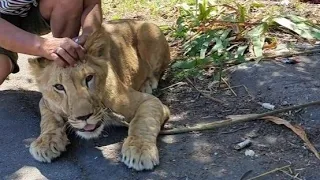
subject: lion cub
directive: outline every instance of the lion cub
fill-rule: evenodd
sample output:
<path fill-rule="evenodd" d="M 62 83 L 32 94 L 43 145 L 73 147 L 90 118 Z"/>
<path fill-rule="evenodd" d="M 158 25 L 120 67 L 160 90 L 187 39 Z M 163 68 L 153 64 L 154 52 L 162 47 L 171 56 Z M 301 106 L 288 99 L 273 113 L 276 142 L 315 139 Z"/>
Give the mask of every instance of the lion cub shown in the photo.
<path fill-rule="evenodd" d="M 28 60 L 40 90 L 43 96 L 39 103 L 41 115 L 41 132 L 39 136 L 30 146 L 30 152 L 35 159 L 42 162 L 50 162 L 55 158 L 59 157 L 69 143 L 66 131 L 66 127 L 72 127 L 78 136 L 87 139 L 98 137 L 101 133 L 105 125 L 112 124 L 119 120 L 113 113 L 122 115 L 129 124 L 128 136 L 125 140 L 121 150 L 123 162 L 129 167 L 138 170 L 152 169 L 159 164 L 159 156 L 156 144 L 157 137 L 161 127 L 169 117 L 169 109 L 157 98 L 151 94 L 153 89 L 157 88 L 159 79 L 170 62 L 170 56 L 169 47 L 164 35 L 158 27 L 151 23 L 129 20 L 120 20 L 105 22 L 99 30 L 91 35 L 84 46 L 87 51 L 84 61 L 79 63 L 76 67 L 61 68 L 50 61 L 43 58 L 37 58 Z"/>

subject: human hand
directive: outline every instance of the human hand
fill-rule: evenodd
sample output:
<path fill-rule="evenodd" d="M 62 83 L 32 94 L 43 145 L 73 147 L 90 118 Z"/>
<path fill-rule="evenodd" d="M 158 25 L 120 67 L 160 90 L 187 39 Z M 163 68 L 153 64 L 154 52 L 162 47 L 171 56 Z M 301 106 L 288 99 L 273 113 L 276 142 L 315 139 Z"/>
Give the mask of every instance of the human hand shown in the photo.
<path fill-rule="evenodd" d="M 86 41 L 88 36 L 90 35 L 86 34 L 81 34 L 80 36 L 73 38 L 74 42 L 75 42 L 80 45 L 83 46 L 84 45 Z"/>
<path fill-rule="evenodd" d="M 78 60 L 82 60 L 84 58 L 85 50 L 80 44 L 78 44 L 71 39 L 69 38 L 49 38 L 44 40 L 41 47 L 42 47 L 42 56 L 50 60 L 51 60 L 55 61 L 58 65 L 63 67 L 76 65 L 76 61 Z"/>

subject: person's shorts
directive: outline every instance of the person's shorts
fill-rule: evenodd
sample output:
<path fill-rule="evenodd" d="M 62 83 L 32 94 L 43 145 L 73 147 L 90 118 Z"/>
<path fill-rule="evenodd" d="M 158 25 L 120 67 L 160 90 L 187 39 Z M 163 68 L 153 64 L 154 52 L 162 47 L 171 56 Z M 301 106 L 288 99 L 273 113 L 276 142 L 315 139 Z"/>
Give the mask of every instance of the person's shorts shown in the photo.
<path fill-rule="evenodd" d="M 42 16 L 39 10 L 39 5 L 36 7 L 32 6 L 32 8 L 28 11 L 28 15 L 26 17 L 22 17 L 14 15 L 10 15 L 2 14 L 0 12 L 0 17 L 5 20 L 18 27 L 28 32 L 39 35 L 43 35 L 47 34 L 51 31 L 49 22 L 46 21 Z M 16 73 L 19 72 L 19 67 L 17 63 L 18 55 L 16 52 L 13 52 L 0 47 L 0 54 L 3 54 L 9 57 L 13 63 L 14 67 L 12 73 Z"/>

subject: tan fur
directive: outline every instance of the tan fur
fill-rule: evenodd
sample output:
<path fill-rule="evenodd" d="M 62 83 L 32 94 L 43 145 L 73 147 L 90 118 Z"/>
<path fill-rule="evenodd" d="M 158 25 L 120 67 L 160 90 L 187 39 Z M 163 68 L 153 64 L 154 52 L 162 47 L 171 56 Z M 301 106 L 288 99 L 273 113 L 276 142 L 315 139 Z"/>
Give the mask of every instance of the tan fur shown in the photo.
<path fill-rule="evenodd" d="M 43 96 L 39 104 L 41 115 L 41 135 L 31 144 L 30 152 L 35 159 L 44 162 L 50 162 L 64 151 L 69 143 L 66 133 L 68 128 L 74 129 L 80 137 L 88 139 L 99 136 L 104 125 L 113 124 L 122 116 L 129 124 L 128 136 L 125 140 L 122 149 L 122 161 L 128 166 L 137 170 L 151 169 L 160 163 L 156 140 L 161 127 L 169 117 L 169 110 L 159 99 L 150 94 L 157 86 L 161 75 L 170 62 L 169 48 L 166 39 L 158 27 L 154 24 L 129 20 L 121 20 L 105 23 L 102 28 L 89 37 L 85 45 L 87 52 L 84 61 L 79 63 L 76 67 L 60 68 L 50 61 L 42 58 L 30 59 L 29 62 Z M 92 131 L 81 132 L 85 127 L 89 127 L 87 123 L 99 128 Z M 63 90 L 54 89 L 56 84 L 63 85 Z M 88 76 L 93 75 L 92 81 Z M 91 116 L 84 118 L 84 116 L 92 114 Z"/>

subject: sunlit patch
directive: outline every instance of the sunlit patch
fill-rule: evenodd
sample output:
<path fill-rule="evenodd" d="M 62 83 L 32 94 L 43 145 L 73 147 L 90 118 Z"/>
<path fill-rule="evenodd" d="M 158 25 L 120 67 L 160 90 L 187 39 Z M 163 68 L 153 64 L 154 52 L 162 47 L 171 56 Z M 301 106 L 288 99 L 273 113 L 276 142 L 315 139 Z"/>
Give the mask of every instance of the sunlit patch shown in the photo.
<path fill-rule="evenodd" d="M 278 138 L 274 136 L 266 136 L 265 138 L 266 142 L 268 142 L 270 144 L 275 144 L 276 143 Z"/>
<path fill-rule="evenodd" d="M 120 158 L 119 153 L 121 149 L 121 144 L 119 143 L 113 143 L 115 144 L 110 144 L 105 146 L 95 147 L 98 149 L 102 152 L 103 157 L 114 163 L 118 163 L 120 162 Z"/>
<path fill-rule="evenodd" d="M 7 178 L 5 179 L 47 179 L 36 167 L 30 166 L 24 166 L 12 174 Z"/>
<path fill-rule="evenodd" d="M 183 113 L 172 115 L 171 114 L 170 119 L 171 123 L 173 121 L 178 121 L 182 120 L 186 118 L 188 114 L 188 112 L 183 112 Z"/>
<path fill-rule="evenodd" d="M 165 136 L 161 138 L 162 141 L 168 144 L 172 144 L 177 142 L 176 138 L 174 137 L 176 136 L 170 135 L 166 136 Z"/>

